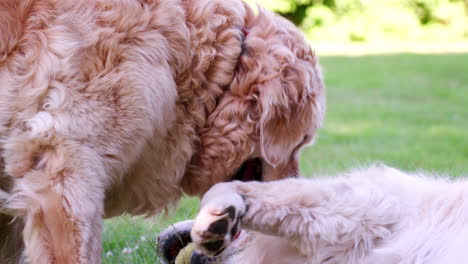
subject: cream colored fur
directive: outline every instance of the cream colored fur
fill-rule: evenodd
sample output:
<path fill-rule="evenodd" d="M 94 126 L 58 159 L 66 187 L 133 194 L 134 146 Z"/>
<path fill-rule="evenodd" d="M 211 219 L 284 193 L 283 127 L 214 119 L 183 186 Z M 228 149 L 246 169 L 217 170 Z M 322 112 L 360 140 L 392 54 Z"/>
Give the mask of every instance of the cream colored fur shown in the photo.
<path fill-rule="evenodd" d="M 215 185 L 203 198 L 200 212 L 192 229 L 192 237 L 201 250 L 207 251 L 201 244 L 212 239 L 204 232 L 211 223 L 230 218 L 220 213 L 230 206 L 234 206 L 240 218 L 243 231 L 239 239 L 232 241 L 228 233 L 225 238 L 228 246 L 220 256 L 223 264 L 333 264 L 453 264 L 466 262 L 466 249 L 468 242 L 468 183 L 465 179 L 451 180 L 431 175 L 405 173 L 396 169 L 380 165 L 364 169 L 355 170 L 333 178 L 323 177 L 311 179 L 289 179 L 266 183 L 248 183 L 234 182 Z"/>
<path fill-rule="evenodd" d="M 124 213 L 154 215 L 177 201 L 184 192 L 199 196 L 216 183 L 231 180 L 236 171 L 246 159 L 259 158 L 263 160 L 264 180 L 271 180 L 298 173 L 298 150 L 312 139 L 322 120 L 325 106 L 322 76 L 317 58 L 298 30 L 283 18 L 262 10 L 256 16 L 246 4 L 239 0 L 0 0 L 0 200 L 4 202 L 2 212 L 17 216 L 18 225 L 9 225 L 10 217 L 0 217 L 0 230 L 7 229 L 0 237 L 9 246 L 6 255 L 17 256 L 19 251 L 12 245 L 22 245 L 19 236 L 23 224 L 24 253 L 29 263 L 100 263 L 102 219 Z"/>

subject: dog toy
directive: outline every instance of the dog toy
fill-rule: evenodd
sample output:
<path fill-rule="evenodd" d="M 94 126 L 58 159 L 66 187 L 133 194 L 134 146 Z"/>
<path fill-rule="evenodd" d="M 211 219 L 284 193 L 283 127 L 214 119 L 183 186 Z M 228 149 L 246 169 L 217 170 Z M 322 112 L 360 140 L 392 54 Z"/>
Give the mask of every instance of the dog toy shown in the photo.
<path fill-rule="evenodd" d="M 180 250 L 175 260 L 175 264 L 190 264 L 191 256 L 195 249 L 195 243 L 189 243 L 189 244 Z"/>

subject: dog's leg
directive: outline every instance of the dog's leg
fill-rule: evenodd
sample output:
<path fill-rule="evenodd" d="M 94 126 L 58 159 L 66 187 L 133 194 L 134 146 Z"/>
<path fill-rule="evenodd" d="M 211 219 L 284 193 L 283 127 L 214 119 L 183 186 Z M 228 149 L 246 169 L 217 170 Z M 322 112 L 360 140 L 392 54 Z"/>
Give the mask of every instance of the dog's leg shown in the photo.
<path fill-rule="evenodd" d="M 199 249 L 210 255 L 216 254 L 229 244 L 238 231 L 239 225 L 244 228 L 263 233 L 282 237 L 287 239 L 304 254 L 315 254 L 314 256 L 322 259 L 333 258 L 339 255 L 354 251 L 356 256 L 362 256 L 378 241 L 391 233 L 392 229 L 397 222 L 399 214 L 394 200 L 385 198 L 376 190 L 369 188 L 359 188 L 351 183 L 341 182 L 319 182 L 305 179 L 299 180 L 290 179 L 281 181 L 264 183 L 250 182 L 245 183 L 239 182 L 218 184 L 209 191 L 202 200 L 201 209 L 192 230 L 192 239 L 199 245 Z"/>
<path fill-rule="evenodd" d="M 35 139 L 23 141 L 16 141 L 14 147 L 6 145 L 6 171 L 16 179 L 6 206 L 12 212 L 24 219 L 24 225 L 23 237 L 25 245 L 25 254 L 27 262 L 41 264 L 52 263 L 56 264 L 81 263 L 99 263 L 101 244 L 101 228 L 106 172 L 97 153 L 83 144 L 69 140 L 61 140 L 57 142 Z M 16 150 L 13 154 L 10 149 Z"/>
<path fill-rule="evenodd" d="M 10 263 L 14 264 L 21 263 L 22 254 L 23 246 L 23 242 L 21 234 L 23 226 L 21 219 L 6 215 L 0 214 L 0 263 Z"/>

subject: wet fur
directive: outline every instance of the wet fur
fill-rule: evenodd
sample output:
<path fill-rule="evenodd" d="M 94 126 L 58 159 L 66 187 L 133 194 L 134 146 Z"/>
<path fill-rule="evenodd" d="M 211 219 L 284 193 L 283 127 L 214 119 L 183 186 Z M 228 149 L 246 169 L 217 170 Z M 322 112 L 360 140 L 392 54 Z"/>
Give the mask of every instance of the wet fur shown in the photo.
<path fill-rule="evenodd" d="M 311 140 L 322 120 L 325 107 L 321 73 L 316 56 L 297 29 L 284 19 L 262 10 L 257 15 L 241 1 L 233 0 L 156 0 L 152 1 L 122 0 L 108 1 L 0 0 L 0 160 L 3 168 L 0 177 L 8 183 L 0 183 L 1 199 L 7 201 L 3 209 L 18 217 L 24 227 L 23 235 L 27 260 L 33 263 L 98 263 L 100 258 L 102 218 L 128 213 L 153 215 L 160 212 L 178 200 L 183 191 L 193 195 L 201 195 L 217 182 L 230 180 L 236 169 L 248 158 L 261 157 L 264 161 L 264 181 L 297 174 L 299 149 Z M 1 220 L 2 228 L 15 228 Z M 249 34 L 245 36 L 241 27 L 248 28 Z"/>

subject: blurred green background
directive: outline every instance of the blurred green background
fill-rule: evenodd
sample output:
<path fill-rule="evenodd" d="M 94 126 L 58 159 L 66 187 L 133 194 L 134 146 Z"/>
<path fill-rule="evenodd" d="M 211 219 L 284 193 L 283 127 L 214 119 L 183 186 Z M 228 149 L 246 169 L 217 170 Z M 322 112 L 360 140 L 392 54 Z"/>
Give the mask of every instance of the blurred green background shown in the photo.
<path fill-rule="evenodd" d="M 441 42 L 459 41 L 468 39 L 468 0 L 256 0 L 259 4 L 288 18 L 301 28 L 309 39 L 315 41 L 353 42 L 406 41 L 418 41 Z"/>

